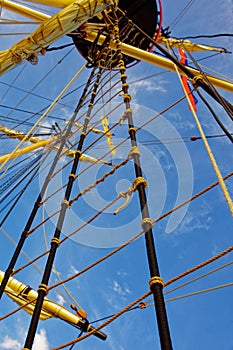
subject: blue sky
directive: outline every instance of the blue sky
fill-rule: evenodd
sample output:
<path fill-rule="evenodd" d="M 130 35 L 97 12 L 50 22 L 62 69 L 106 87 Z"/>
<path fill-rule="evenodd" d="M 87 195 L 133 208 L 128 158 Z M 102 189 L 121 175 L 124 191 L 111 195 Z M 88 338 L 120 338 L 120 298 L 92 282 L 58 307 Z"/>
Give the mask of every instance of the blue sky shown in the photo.
<path fill-rule="evenodd" d="M 180 202 L 217 180 L 201 141 L 175 143 L 174 139 L 198 134 L 191 112 L 184 101 L 138 132 L 143 172 L 149 183 L 148 200 L 151 215 L 153 219 L 174 206 L 176 201 Z M 165 281 L 198 264 L 232 245 L 232 218 L 219 187 L 215 188 L 172 217 L 164 219 L 155 225 L 154 233 L 161 275 Z M 73 296 L 86 311 L 90 322 L 115 313 L 148 290 L 149 275 L 144 240 L 140 238 L 115 256 L 66 285 Z M 168 302 L 167 309 L 174 349 L 222 349 L 233 350 L 232 322 L 232 286 L 220 290 Z M 137 194 L 133 194 L 128 206 L 115 217 L 112 213 L 123 201 L 116 204 L 79 234 L 68 240 L 59 249 L 55 264 L 62 278 L 72 275 L 109 252 L 114 247 L 140 231 L 140 217 Z M 37 66 L 23 65 L 1 77 L 1 96 L 7 91 L 6 83 L 10 84 L 23 67 L 23 72 L 13 85 L 29 92 L 55 64 L 56 69 L 33 90 L 34 95 L 30 94 L 21 102 L 26 93 L 12 88 L 0 103 L 37 113 L 49 103 L 48 99 L 55 97 L 84 62 L 75 49 L 60 63 L 56 64 L 70 49 L 55 51 L 41 57 Z M 144 63 L 140 63 L 127 71 L 133 102 L 132 106 L 137 127 L 183 95 L 177 75 Z M 73 348 L 98 350 L 159 349 L 159 342 L 154 309 L 148 306 L 145 310 L 131 310 L 103 330 L 109 336 L 105 343 L 92 336 Z M 232 4 L 230 0 L 220 3 L 215 0 L 211 2 L 194 1 L 190 9 L 177 24 L 171 27 L 172 35 L 178 37 L 203 34 L 232 33 Z M 105 183 L 74 204 L 66 220 L 63 234 L 68 234 L 98 211 L 121 191 L 127 190 L 134 178 L 133 166 L 130 162 Z M 3 233 L 8 233 L 16 242 L 24 226 L 40 186 L 36 179 L 33 186 L 27 190 L 20 205 L 1 229 L 1 260 L 0 269 L 5 269 L 13 251 L 13 246 Z M 79 331 L 59 320 L 40 321 L 33 350 L 48 350 L 78 336 Z M 18 350 L 23 347 L 30 317 L 22 311 L 1 322 L 0 333 L 0 349 Z M 232 265 L 165 296 L 166 300 L 170 298 L 232 282 Z M 209 142 L 223 175 L 232 171 L 231 143 L 225 138 L 209 140 Z M 69 119 L 81 90 L 65 98 L 43 125 L 50 126 L 59 118 Z M 227 76 L 232 77 L 232 55 L 221 55 L 206 59 L 202 64 Z M 73 196 L 110 168 L 104 165 L 97 165 L 79 177 L 74 188 Z M 24 250 L 32 259 L 45 249 L 42 227 L 25 244 Z M 163 1 L 164 27 L 169 26 L 188 2 L 181 0 L 178 5 L 171 1 Z M 200 101 L 198 101 L 198 114 L 207 135 L 223 134 Z M 17 274 L 16 278 L 36 289 L 42 277 L 32 266 Z M 166 289 L 165 292 L 180 284 L 231 261 L 231 254 Z M 200 43 L 232 49 L 232 38 L 200 39 Z M 112 156 L 113 163 L 118 163 L 127 156 L 130 147 L 127 143 L 118 149 L 116 157 Z M 125 124 L 114 131 L 113 141 L 115 145 L 127 136 L 127 128 Z M 1 302 L 1 316 L 14 309 L 16 305 L 4 295 Z M 108 148 L 104 139 L 88 153 L 99 158 Z M 47 193 L 51 193 L 62 182 L 66 181 L 69 170 L 65 170 L 52 183 Z M 6 49 L 21 36 L 1 36 L 1 50 Z M 61 193 L 52 201 L 48 201 L 45 207 L 45 215 L 51 212 L 63 197 Z M 232 133 L 232 127 L 222 109 L 212 100 L 212 105 L 223 119 Z M 48 298 L 61 302 L 69 309 L 69 304 L 53 289 Z M 49 239 L 54 234 L 54 220 L 43 226 Z M 15 142 L 1 140 L 0 153 L 12 148 Z M 123 107 L 109 117 L 110 124 L 118 121 L 124 111 Z M 76 88 L 85 81 L 90 71 L 86 70 L 72 88 Z M 15 111 L 9 116 L 16 118 L 26 118 L 22 112 Z M 110 107 L 105 107 L 96 116 L 95 122 Z M 17 267 L 23 265 L 27 260 L 21 255 Z M 220 91 L 224 97 L 232 101 L 232 96 L 224 91 Z M 232 180 L 227 180 L 227 186 L 232 196 Z M 41 259 L 37 264 L 40 269 L 44 268 L 45 260 Z M 59 41 L 58 45 L 71 42 L 66 38 Z M 1 33 L 12 30 L 1 25 Z M 78 172 L 86 168 L 88 164 L 82 163 Z M 1 107 L 1 115 L 7 115 L 6 109 Z M 195 54 L 196 59 L 210 54 Z M 57 277 L 53 273 L 51 282 L 57 282 Z M 40 222 L 42 215 L 41 211 L 35 223 Z M 86 141 L 86 146 L 93 140 L 93 136 Z M 40 182 L 43 177 L 43 169 L 40 169 Z M 64 157 L 58 166 L 68 161 Z M 173 139 L 171 143 L 166 142 L 167 137 Z M 157 76 L 145 79 L 153 73 Z M 3 11 L 2 17 L 10 15 Z M 115 103 L 122 101 L 118 96 Z M 60 127 L 65 123 L 59 120 Z"/>

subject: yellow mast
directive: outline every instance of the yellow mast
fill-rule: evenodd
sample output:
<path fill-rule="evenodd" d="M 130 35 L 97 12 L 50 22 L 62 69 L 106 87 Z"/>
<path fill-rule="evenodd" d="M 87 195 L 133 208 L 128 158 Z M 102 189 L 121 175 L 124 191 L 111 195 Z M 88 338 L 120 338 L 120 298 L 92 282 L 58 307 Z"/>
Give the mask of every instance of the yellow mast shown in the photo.
<path fill-rule="evenodd" d="M 20 306 L 24 306 L 23 309 L 30 314 L 32 314 L 38 294 L 36 291 L 30 288 L 27 288 L 28 286 L 14 278 L 10 277 L 5 290 L 6 294 L 12 299 Z M 40 319 L 44 320 L 48 318 L 54 317 L 58 317 L 68 322 L 74 323 L 78 323 L 81 318 L 75 315 L 67 309 L 56 303 L 48 299 L 45 299 L 42 309 L 42 313 Z M 0 270 L 0 284 L 2 281 L 4 276 L 4 272 Z M 28 301 L 32 301 L 32 304 L 26 305 Z"/>
<path fill-rule="evenodd" d="M 56 140 L 56 138 L 49 138 L 49 139 L 41 141 L 38 141 L 38 142 L 31 145 L 18 150 L 12 154 L 12 155 L 8 153 L 3 156 L 0 157 L 0 164 L 5 162 L 9 157 L 10 155 L 10 159 L 14 159 L 22 155 L 26 154 L 35 150 L 42 147 L 48 147 L 52 142 Z"/>
<path fill-rule="evenodd" d="M 51 16 L 45 14 L 41 12 L 34 10 L 22 5 L 6 0 L 4 0 L 1 4 L 2 7 L 10 11 L 14 12 L 23 16 L 29 17 L 30 19 L 42 22 L 45 20 L 50 18 Z"/>
<path fill-rule="evenodd" d="M 38 295 L 38 293 L 28 286 L 14 278 L 10 277 L 4 292 L 20 306 L 28 313 L 32 315 Z M 74 314 L 63 306 L 49 299 L 45 298 L 43 302 L 42 310 L 40 315 L 40 319 L 43 320 L 54 317 L 62 320 L 71 324 L 78 325 L 81 329 L 86 327 L 85 331 L 90 331 L 94 328 L 90 324 L 86 325 L 85 320 L 78 313 Z M 93 334 L 104 340 L 106 339 L 106 335 L 101 332 L 97 332 Z M 0 285 L 4 277 L 4 272 L 0 270 Z"/>
<path fill-rule="evenodd" d="M 9 49 L 0 52 L 0 73 L 1 75 L 25 60 L 33 61 L 33 62 L 37 61 L 37 53 L 61 37 L 79 27 L 89 19 L 105 10 L 109 6 L 116 4 L 116 0 L 80 0 L 72 3 L 50 18 L 45 20 L 31 35 L 21 40 Z"/>
<path fill-rule="evenodd" d="M 151 53 L 121 42 L 121 49 L 124 54 L 128 55 L 137 59 L 166 69 L 171 71 L 176 72 L 174 65 L 174 63 L 167 59 Z M 207 74 L 207 78 L 214 86 L 228 91 L 233 93 L 233 83 L 227 81 L 222 79 L 218 79 L 218 78 L 211 75 Z M 96 39 L 97 33 L 88 30 L 87 34 L 86 39 L 92 42 Z M 198 71 L 189 67 L 185 67 L 196 76 L 200 74 Z M 100 35 L 98 41 L 100 44 L 104 42 L 106 36 Z M 116 49 L 115 42 L 114 41 L 110 42 L 111 49 Z M 183 75 L 185 74 L 180 71 Z"/>
<path fill-rule="evenodd" d="M 37 149 L 42 148 L 47 148 L 51 146 L 52 142 L 56 142 L 57 138 L 56 136 L 43 140 L 37 137 L 31 136 L 24 141 L 33 143 L 33 145 L 30 145 L 18 150 L 12 154 L 4 154 L 6 155 L 0 157 L 0 164 L 4 163 L 10 156 L 10 159 L 14 159 L 20 156 L 31 152 Z M 10 138 L 12 138 L 22 140 L 25 138 L 25 134 L 19 132 L 15 130 L 7 128 L 3 126 L 0 126 L 0 132 L 2 132 L 8 136 Z M 85 154 L 80 155 L 80 161 L 94 163 L 99 163 L 108 164 L 109 166 L 110 163 L 98 159 Z M 67 148 L 63 148 L 63 154 L 71 158 L 75 158 L 76 151 Z M 52 146 L 54 150 L 58 150 L 58 146 Z"/>
<path fill-rule="evenodd" d="M 117 0 L 80 0 L 73 3 L 69 0 L 31 0 L 31 2 L 35 2 L 49 6 L 60 7 L 68 6 L 50 18 L 46 15 L 42 13 L 14 3 L 8 0 L 4 0 L 2 6 L 25 16 L 45 22 L 30 36 L 16 43 L 11 49 L 0 52 L 0 75 L 9 70 L 26 59 L 30 60 L 34 58 L 36 54 L 59 38 L 77 28 L 92 17 L 98 14 L 110 5 L 116 5 Z M 127 44 L 121 43 L 121 49 L 123 53 L 137 59 L 169 70 L 175 72 L 174 64 L 170 60 L 132 46 Z M 233 93 L 233 83 L 207 74 L 207 77 L 214 86 L 228 91 Z M 178 43 L 176 39 L 170 38 L 169 44 L 177 47 L 185 44 L 190 50 L 203 49 L 204 46 L 191 43 L 187 41 Z M 88 30 L 86 39 L 92 42 L 96 39 L 98 33 L 89 31 Z M 199 75 L 199 72 L 191 68 L 185 67 L 195 75 Z M 105 37 L 102 35 L 98 38 L 100 44 L 104 42 Z M 115 43 L 111 41 L 110 48 L 115 49 Z M 161 39 L 163 44 L 167 42 Z"/>

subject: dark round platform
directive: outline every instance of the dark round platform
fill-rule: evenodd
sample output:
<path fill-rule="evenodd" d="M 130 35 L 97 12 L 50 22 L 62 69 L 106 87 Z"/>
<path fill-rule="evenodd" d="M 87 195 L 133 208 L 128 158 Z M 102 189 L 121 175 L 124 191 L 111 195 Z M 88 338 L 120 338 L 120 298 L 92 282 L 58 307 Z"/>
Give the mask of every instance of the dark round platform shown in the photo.
<path fill-rule="evenodd" d="M 150 36 L 153 37 L 156 31 L 158 18 L 158 12 L 157 5 L 155 0 L 120 0 L 119 2 L 117 14 L 119 20 L 120 40 L 125 43 L 146 50 L 150 49 L 150 44 L 149 40 L 144 37 L 128 20 L 129 19 L 138 26 L 145 32 Z M 97 50 L 102 48 L 96 45 L 95 47 L 81 35 L 80 36 L 78 30 L 77 33 L 71 36 L 74 42 L 76 47 L 82 56 L 86 59 L 90 61 L 94 58 L 94 54 Z M 124 55 L 124 59 L 126 66 L 130 64 L 136 60 L 128 56 Z M 87 22 L 89 23 L 104 23 L 104 20 L 102 20 L 97 17 L 94 17 Z M 117 63 L 113 61 L 111 65 L 111 69 Z M 125 15 L 121 12 L 123 11 Z"/>

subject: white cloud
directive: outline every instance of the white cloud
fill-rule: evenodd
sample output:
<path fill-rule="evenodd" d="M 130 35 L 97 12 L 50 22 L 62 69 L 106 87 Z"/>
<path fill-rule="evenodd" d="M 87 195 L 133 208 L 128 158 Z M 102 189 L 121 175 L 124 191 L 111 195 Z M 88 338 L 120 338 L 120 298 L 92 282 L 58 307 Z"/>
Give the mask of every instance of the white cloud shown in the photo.
<path fill-rule="evenodd" d="M 209 230 L 212 221 L 211 210 L 210 205 L 209 207 L 208 203 L 204 202 L 199 208 L 199 209 L 194 212 L 188 212 L 179 227 L 178 230 L 179 233 L 185 233 L 192 232 L 199 229 L 205 230 Z"/>
<path fill-rule="evenodd" d="M 131 292 L 126 283 L 125 282 L 122 286 L 118 281 L 114 280 L 113 283 L 113 288 L 112 286 L 113 291 L 117 293 L 121 296 L 126 296 L 127 294 L 131 294 Z"/>
<path fill-rule="evenodd" d="M 128 273 L 124 271 L 119 271 L 118 270 L 117 275 L 121 277 L 125 277 L 128 276 Z"/>
<path fill-rule="evenodd" d="M 69 275 L 71 276 L 75 274 L 79 273 L 79 269 L 78 271 L 72 264 L 70 267 L 70 270 Z"/>
<path fill-rule="evenodd" d="M 39 333 L 36 333 L 34 344 L 32 348 L 32 350 L 49 350 L 49 344 L 47 339 L 46 332 L 44 329 L 41 329 Z M 15 339 L 13 339 L 7 335 L 8 336 L 5 336 L 2 342 L 1 344 L 0 342 L 0 349 L 20 350 L 21 350 L 23 346 L 19 340 Z"/>
<path fill-rule="evenodd" d="M 59 305 L 64 305 L 66 301 L 65 300 L 63 296 L 59 294 L 57 294 L 57 303 L 61 304 Z"/>
<path fill-rule="evenodd" d="M 153 80 L 143 80 L 137 81 L 131 84 L 130 87 L 130 92 L 134 97 L 139 91 L 140 90 L 147 93 L 152 93 L 156 91 L 157 92 L 162 93 L 166 93 L 167 91 L 167 89 L 165 87 L 165 81 L 161 79 L 159 80 L 160 79 L 156 80 L 156 84 Z"/>
<path fill-rule="evenodd" d="M 39 333 L 36 334 L 34 344 L 32 348 L 32 350 L 49 350 L 49 344 L 47 339 L 46 332 L 44 329 L 41 329 Z"/>
<path fill-rule="evenodd" d="M 0 348 L 3 349 L 20 350 L 21 348 L 21 343 L 20 345 L 19 341 L 13 339 L 8 336 L 5 336 L 2 343 L 0 344 Z"/>
<path fill-rule="evenodd" d="M 183 130 L 187 131 L 187 130 L 191 131 L 195 129 L 196 129 L 195 123 L 192 118 L 187 118 L 187 116 L 182 115 L 178 112 L 177 111 L 175 112 L 171 111 L 168 113 L 169 119 L 172 123 L 177 129 L 178 130 Z M 186 113 L 191 116 L 188 107 L 188 103 L 186 106 Z"/>

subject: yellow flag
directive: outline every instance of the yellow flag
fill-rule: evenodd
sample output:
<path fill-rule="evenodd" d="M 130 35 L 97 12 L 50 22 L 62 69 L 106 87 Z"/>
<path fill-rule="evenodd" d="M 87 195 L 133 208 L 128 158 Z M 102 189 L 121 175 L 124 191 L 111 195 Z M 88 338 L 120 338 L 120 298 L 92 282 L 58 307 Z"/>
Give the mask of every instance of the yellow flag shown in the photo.
<path fill-rule="evenodd" d="M 116 151 L 112 142 L 112 135 L 109 130 L 109 126 L 107 117 L 101 117 L 101 120 L 105 135 L 107 140 L 108 146 L 110 150 L 113 155 L 116 155 Z"/>

